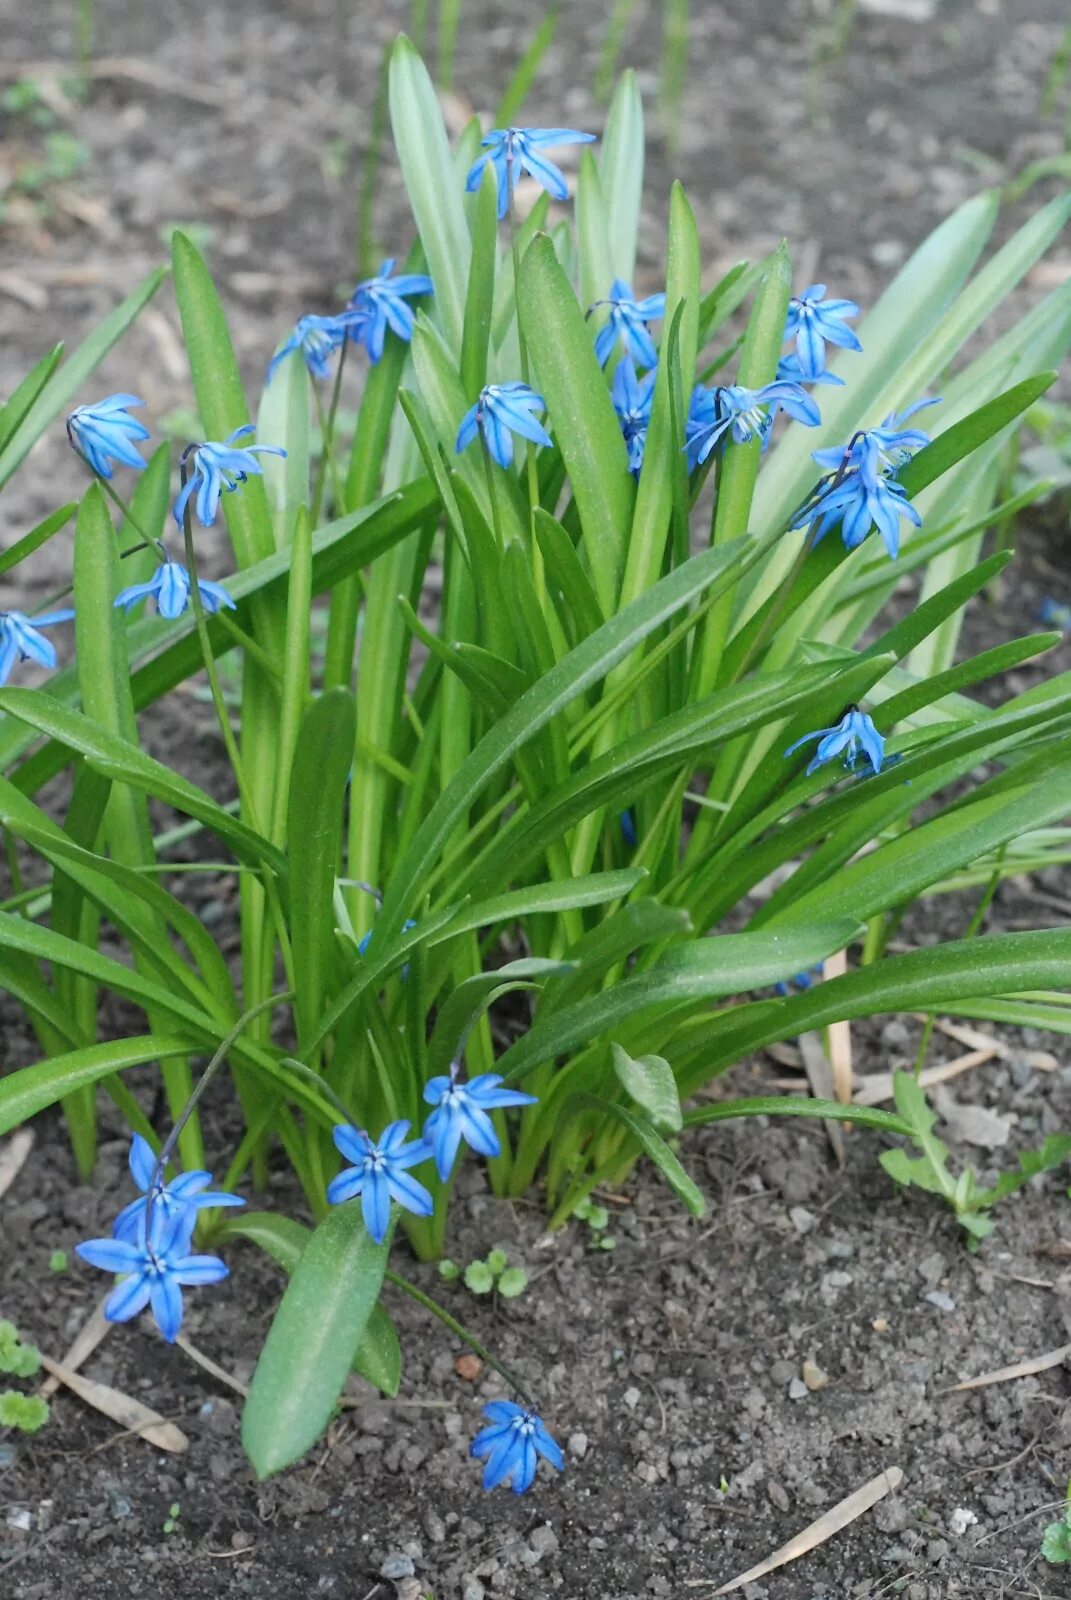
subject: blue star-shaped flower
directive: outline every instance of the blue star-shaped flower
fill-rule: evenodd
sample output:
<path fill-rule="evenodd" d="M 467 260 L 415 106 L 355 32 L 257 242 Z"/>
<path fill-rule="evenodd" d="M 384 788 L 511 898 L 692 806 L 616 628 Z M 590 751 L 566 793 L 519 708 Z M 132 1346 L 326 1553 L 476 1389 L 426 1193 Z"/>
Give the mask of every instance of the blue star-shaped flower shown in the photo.
<path fill-rule="evenodd" d="M 647 324 L 664 316 L 666 297 L 664 293 L 653 294 L 641 300 L 635 298 L 629 285 L 619 278 L 615 278 L 608 296 L 589 307 L 587 316 L 599 306 L 610 306 L 609 318 L 596 336 L 595 353 L 600 366 L 605 366 L 619 341 L 623 339 L 627 350 L 639 366 L 652 369 L 657 363 L 657 352 L 648 330 Z"/>
<path fill-rule="evenodd" d="M 98 476 L 110 480 L 113 475 L 113 463 L 129 466 L 141 471 L 146 464 L 135 447 L 135 441 L 144 441 L 150 437 L 149 430 L 138 420 L 127 415 L 127 408 L 144 406 L 145 402 L 135 395 L 119 393 L 109 396 L 97 402 L 76 407 L 67 417 L 66 425 L 69 442 Z"/>
<path fill-rule="evenodd" d="M 254 432 L 254 425 L 248 424 L 236 429 L 224 442 L 208 442 L 188 447 L 185 457 L 191 461 L 186 482 L 174 504 L 173 515 L 177 524 L 182 528 L 186 509 L 191 496 L 196 495 L 195 508 L 200 525 L 207 527 L 214 523 L 222 492 L 233 492 L 252 475 L 262 475 L 262 468 L 256 457 L 260 452 L 285 457 L 287 453 L 283 447 L 264 445 L 235 447 L 235 441 Z"/>
<path fill-rule="evenodd" d="M 845 767 L 853 771 L 860 754 L 869 764 L 873 774 L 880 773 L 884 758 L 884 740 L 869 715 L 852 705 L 836 727 L 823 729 L 807 734 L 792 744 L 783 754 L 786 758 L 802 746 L 814 740 L 820 740 L 817 750 L 806 770 L 806 775 L 811 775 L 820 767 L 843 754 Z"/>
<path fill-rule="evenodd" d="M 900 519 L 905 517 L 917 527 L 921 525 L 921 515 L 906 497 L 905 489 L 890 475 L 875 474 L 868 464 L 847 472 L 820 489 L 792 520 L 790 525 L 794 530 L 815 522 L 814 544 L 818 542 L 834 527 L 840 525 L 844 545 L 849 550 L 857 548 L 876 525 L 890 558 L 896 560 L 899 551 Z"/>
<path fill-rule="evenodd" d="M 353 1165 L 334 1178 L 327 1188 L 328 1202 L 338 1205 L 360 1194 L 365 1225 L 370 1236 L 376 1243 L 382 1243 L 389 1227 L 391 1200 L 395 1201 L 404 1209 L 423 1217 L 433 1213 L 433 1199 L 426 1188 L 407 1174 L 407 1169 L 431 1159 L 433 1150 L 423 1138 L 405 1142 L 411 1124 L 406 1119 L 389 1124 L 376 1143 L 365 1132 L 348 1125 L 338 1125 L 332 1130 L 336 1147 Z"/>
<path fill-rule="evenodd" d="M 204 1170 L 194 1170 L 179 1175 L 169 1181 L 158 1178 L 153 1188 L 153 1216 L 159 1215 L 168 1220 L 188 1211 L 196 1212 L 204 1208 L 241 1206 L 246 1203 L 239 1196 L 223 1191 L 210 1191 L 211 1173 Z M 156 1167 L 156 1155 L 146 1140 L 136 1133 L 132 1139 L 128 1168 L 142 1195 L 123 1209 L 113 1225 L 113 1238 L 136 1244 L 146 1211 L 146 1200 Z"/>
<path fill-rule="evenodd" d="M 358 314 L 360 319 L 350 332 L 356 342 L 363 343 L 372 362 L 377 363 L 382 357 L 388 325 L 405 342 L 411 342 L 414 325 L 414 314 L 407 302 L 408 297 L 434 294 L 433 280 L 425 274 L 403 274 L 392 278 L 395 262 L 393 257 L 382 262 L 378 275 L 358 283 L 350 300 L 350 308 Z"/>
<path fill-rule="evenodd" d="M 939 403 L 939 398 L 923 398 L 915 402 L 901 413 L 891 413 L 880 426 L 858 431 L 844 448 L 833 447 L 812 452 L 813 459 L 827 470 L 838 471 L 868 468 L 872 479 L 880 473 L 894 472 L 908 460 L 914 451 L 929 444 L 930 436 L 919 428 L 904 428 L 905 422 L 918 411 Z"/>
<path fill-rule="evenodd" d="M 844 386 L 844 380 L 825 369 L 815 377 L 805 377 L 801 369 L 799 358 L 793 351 L 781 356 L 778 365 L 776 375 L 777 380 L 799 384 L 806 382 L 828 386 Z"/>
<path fill-rule="evenodd" d="M 124 588 L 115 598 L 114 606 L 128 611 L 134 606 L 151 597 L 155 597 L 158 614 L 170 621 L 178 617 L 190 606 L 191 583 L 188 570 L 184 565 L 170 560 L 159 565 L 149 581 Z M 198 577 L 198 587 L 203 609 L 207 614 L 214 614 L 224 607 L 236 609 L 235 602 L 220 584 Z"/>
<path fill-rule="evenodd" d="M 485 165 L 489 162 L 495 169 L 498 185 L 498 217 L 503 218 L 508 210 L 510 192 L 522 172 L 527 172 L 555 199 L 562 201 L 568 199 L 568 185 L 559 168 L 538 153 L 543 150 L 571 144 L 594 142 L 594 135 L 569 129 L 512 128 L 493 130 L 483 137 L 481 144 L 484 152 L 471 167 L 466 180 L 466 192 L 473 192 L 479 188 Z"/>
<path fill-rule="evenodd" d="M 267 382 L 270 383 L 279 364 L 294 351 L 300 351 L 310 375 L 317 379 L 326 379 L 330 374 L 330 361 L 335 351 L 341 347 L 347 337 L 364 318 L 348 311 L 334 316 L 306 315 L 299 319 L 290 335 L 278 349 L 270 361 L 267 372 Z"/>
<path fill-rule="evenodd" d="M 800 295 L 790 299 L 785 330 L 785 339 L 794 338 L 803 381 L 817 381 L 825 369 L 825 343 L 859 352 L 862 347 L 854 331 L 848 327 L 845 319 L 858 317 L 860 308 L 856 303 L 843 299 L 825 299 L 826 284 L 812 284 Z"/>
<path fill-rule="evenodd" d="M 448 1178 L 463 1139 L 477 1154 L 487 1157 L 497 1157 L 501 1150 L 500 1142 L 488 1112 L 495 1109 L 536 1103 L 536 1097 L 517 1090 L 499 1087 L 503 1080 L 500 1074 L 484 1073 L 466 1082 L 459 1082 L 451 1075 L 435 1076 L 425 1085 L 423 1096 L 425 1102 L 437 1108 L 426 1118 L 422 1136 L 432 1147 L 439 1176 L 444 1181 Z"/>
<path fill-rule="evenodd" d="M 55 647 L 39 630 L 71 620 L 75 614 L 73 610 L 67 609 L 30 618 L 20 611 L 14 610 L 0 613 L 0 687 L 7 682 L 14 667 L 21 660 L 31 660 L 48 669 L 55 669 L 57 662 Z"/>
<path fill-rule="evenodd" d="M 463 451 L 479 433 L 491 458 L 502 468 L 509 468 L 513 459 L 512 432 L 541 445 L 551 445 L 553 441 L 533 413 L 546 410 L 544 398 L 522 382 L 486 385 L 480 392 L 478 400 L 466 413 L 460 424 L 455 447 L 456 453 Z"/>
<path fill-rule="evenodd" d="M 777 410 L 783 410 L 791 417 L 807 426 L 818 426 L 821 420 L 819 409 L 813 399 L 797 383 L 776 380 L 755 391 L 739 385 L 716 387 L 713 391 L 715 417 L 707 426 L 695 428 L 685 446 L 692 467 L 702 463 L 720 440 L 728 435 L 741 444 L 759 436 L 765 449 Z"/>
<path fill-rule="evenodd" d="M 656 370 L 649 371 L 639 380 L 631 355 L 625 354 L 615 369 L 611 389 L 612 402 L 619 419 L 628 450 L 629 470 L 638 477 L 642 466 L 657 374 Z"/>
<path fill-rule="evenodd" d="M 143 1218 L 133 1241 L 115 1238 L 89 1240 L 76 1246 L 76 1253 L 88 1264 L 123 1277 L 105 1302 L 104 1315 L 111 1322 L 128 1322 L 150 1304 L 158 1328 L 167 1342 L 174 1342 L 180 1330 L 183 1314 L 182 1288 L 218 1282 L 228 1275 L 228 1269 L 218 1257 L 189 1253 L 196 1212 L 188 1208 L 170 1216 L 155 1210 L 147 1239 Z"/>
<path fill-rule="evenodd" d="M 510 1401 L 496 1400 L 484 1405 L 484 1415 L 491 1424 L 480 1431 L 472 1442 L 469 1454 L 484 1461 L 483 1488 L 489 1491 L 504 1482 L 518 1495 L 526 1492 L 534 1480 L 540 1455 L 561 1473 L 565 1467 L 564 1455 L 536 1412 Z"/>

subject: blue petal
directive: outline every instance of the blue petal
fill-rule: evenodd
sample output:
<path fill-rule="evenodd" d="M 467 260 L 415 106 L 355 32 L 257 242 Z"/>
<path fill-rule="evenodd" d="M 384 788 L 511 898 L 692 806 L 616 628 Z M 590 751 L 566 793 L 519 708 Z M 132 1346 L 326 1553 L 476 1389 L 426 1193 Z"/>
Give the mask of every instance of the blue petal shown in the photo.
<path fill-rule="evenodd" d="M 150 1287 L 148 1279 L 140 1273 L 127 1278 L 111 1292 L 104 1304 L 104 1315 L 107 1321 L 122 1322 L 129 1321 L 140 1313 L 148 1303 L 150 1298 Z"/>
<path fill-rule="evenodd" d="M 380 1244 L 385 1238 L 390 1224 L 390 1196 L 386 1175 L 381 1171 L 370 1172 L 362 1190 L 362 1208 L 365 1225 L 369 1235 L 375 1243 Z"/>
<path fill-rule="evenodd" d="M 90 1265 L 112 1273 L 129 1273 L 139 1268 L 143 1260 L 143 1252 L 138 1246 L 130 1242 L 114 1239 L 94 1239 L 75 1245 L 75 1253 Z"/>
<path fill-rule="evenodd" d="M 170 1343 L 174 1342 L 180 1330 L 183 1316 L 183 1305 L 181 1291 L 178 1284 L 169 1273 L 155 1279 L 151 1284 L 150 1298 L 153 1315 L 164 1339 Z"/>

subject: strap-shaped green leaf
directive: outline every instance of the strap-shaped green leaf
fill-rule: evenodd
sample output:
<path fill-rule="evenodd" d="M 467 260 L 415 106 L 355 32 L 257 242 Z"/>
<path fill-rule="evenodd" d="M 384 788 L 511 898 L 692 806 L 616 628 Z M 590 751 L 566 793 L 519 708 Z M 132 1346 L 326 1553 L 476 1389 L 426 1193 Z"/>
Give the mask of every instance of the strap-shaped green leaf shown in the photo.
<path fill-rule="evenodd" d="M 557 1124 L 558 1130 L 582 1112 L 596 1112 L 620 1123 L 654 1164 L 672 1191 L 681 1201 L 692 1216 L 701 1217 L 706 1213 L 706 1200 L 671 1149 L 649 1123 L 623 1106 L 586 1092 L 571 1095 L 562 1107 Z"/>
<path fill-rule="evenodd" d="M 0 1079 L 0 1137 L 82 1087 L 90 1086 L 115 1073 L 153 1061 L 171 1060 L 187 1054 L 190 1047 L 188 1038 L 164 1034 L 150 1034 L 91 1046 L 51 1057 Z"/>

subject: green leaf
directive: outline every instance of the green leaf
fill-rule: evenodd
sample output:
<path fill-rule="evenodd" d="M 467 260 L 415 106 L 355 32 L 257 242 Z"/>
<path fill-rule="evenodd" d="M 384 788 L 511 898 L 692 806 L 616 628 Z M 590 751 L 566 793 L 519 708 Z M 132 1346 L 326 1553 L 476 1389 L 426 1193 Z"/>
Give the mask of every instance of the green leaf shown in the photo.
<path fill-rule="evenodd" d="M 77 509 L 77 504 L 73 502 L 59 508 L 44 519 L 30 531 L 0 554 L 0 575 L 9 571 L 30 555 L 67 524 Z"/>
<path fill-rule="evenodd" d="M 288 846 L 291 875 L 290 914 L 299 1041 L 309 1037 L 320 1015 L 323 994 L 336 960 L 334 892 L 339 866 L 346 796 L 357 720 L 351 691 L 342 687 L 328 691 L 311 705 L 301 726 L 291 781 L 288 824 Z"/>
<path fill-rule="evenodd" d="M 581 522 L 584 549 L 591 567 L 595 589 L 605 615 L 614 609 L 624 563 L 624 531 L 632 522 L 633 490 L 624 441 L 603 373 L 595 357 L 591 331 L 547 236 L 535 239 L 522 261 L 520 306 L 523 331 L 549 411 L 554 437 L 566 465 Z"/>
<path fill-rule="evenodd" d="M 598 159 L 601 192 L 606 220 L 609 276 L 597 289 L 597 296 L 608 294 L 612 277 L 618 277 L 631 284 L 633 280 L 642 196 L 645 154 L 643 107 L 634 71 L 628 69 L 619 79 L 608 113 Z"/>
<path fill-rule="evenodd" d="M 10 1427 L 27 1434 L 34 1434 L 44 1426 L 49 1417 L 49 1406 L 42 1397 L 34 1395 L 25 1395 L 12 1390 L 0 1393 L 0 1426 Z"/>
<path fill-rule="evenodd" d="M 490 1293 L 494 1286 L 494 1275 L 488 1263 L 482 1260 L 474 1260 L 466 1266 L 463 1276 L 464 1285 L 474 1294 L 481 1295 Z"/>
<path fill-rule="evenodd" d="M 1051 387 L 1057 376 L 1056 372 L 1046 372 L 1026 379 L 970 413 L 967 417 L 944 430 L 898 471 L 897 477 L 910 500 L 941 475 L 1010 425 Z"/>
<path fill-rule="evenodd" d="M 4 448 L 55 371 L 62 357 L 64 347 L 61 341 L 43 356 L 20 382 L 0 408 L 0 451 Z"/>
<path fill-rule="evenodd" d="M 271 381 L 265 381 L 257 416 L 257 439 L 286 448 L 285 458 L 267 454 L 260 457 L 264 486 L 273 523 L 275 548 L 281 550 L 289 544 L 299 508 L 310 503 L 310 379 L 302 350 L 294 350 L 281 362 Z"/>
<path fill-rule="evenodd" d="M 411 41 L 402 34 L 395 42 L 389 66 L 389 93 L 391 122 L 401 170 L 431 277 L 435 284 L 435 312 L 455 357 L 461 350 L 467 284 L 471 254 L 471 242 L 465 216 L 461 186 L 457 182 L 441 111 L 432 80 Z"/>
<path fill-rule="evenodd" d="M 487 380 L 488 354 L 498 253 L 498 183 L 495 167 L 489 162 L 485 165 L 476 201 L 472 248 L 472 261 L 467 290 L 460 367 L 466 402 L 474 404 Z"/>
<path fill-rule="evenodd" d="M 620 1122 L 658 1169 L 673 1192 L 693 1217 L 702 1217 L 706 1212 L 706 1201 L 673 1152 L 648 1122 L 635 1116 L 624 1107 L 588 1093 L 577 1093 L 568 1098 L 559 1115 L 557 1126 L 559 1133 L 578 1112 L 594 1111 Z"/>
<path fill-rule="evenodd" d="M 63 1098 L 112 1074 L 150 1062 L 177 1058 L 190 1053 L 189 1039 L 177 1036 L 150 1034 L 76 1049 L 23 1068 L 0 1079 L 0 1136 L 4 1135 Z"/>
<path fill-rule="evenodd" d="M 393 1321 L 380 1303 L 376 1302 L 353 1359 L 353 1369 L 387 1397 L 392 1398 L 397 1395 L 401 1380 L 402 1358 L 398 1335 Z"/>
<path fill-rule="evenodd" d="M 620 1045 L 613 1043 L 611 1047 L 614 1072 L 625 1091 L 636 1106 L 648 1119 L 657 1131 L 666 1135 L 679 1133 L 683 1124 L 682 1111 L 672 1068 L 664 1058 L 652 1055 L 634 1059 Z"/>
<path fill-rule="evenodd" d="M 528 1284 L 528 1274 L 524 1269 L 517 1267 L 507 1267 L 499 1276 L 496 1287 L 499 1295 L 505 1299 L 512 1299 L 522 1295 Z"/>
<path fill-rule="evenodd" d="M 294 1463 L 315 1443 L 330 1419 L 379 1296 L 389 1252 L 389 1239 L 379 1246 L 370 1239 L 363 1224 L 359 1199 L 331 1209 L 308 1241 L 273 1320 L 255 1370 L 242 1420 L 242 1444 L 260 1480 Z"/>
<path fill-rule="evenodd" d="M 1058 1565 L 1071 1562 L 1071 1526 L 1066 1520 L 1049 1524 L 1043 1531 L 1041 1545 L 1041 1555 L 1049 1564 Z"/>
<path fill-rule="evenodd" d="M 0 487 L 5 483 L 44 433 L 153 296 L 167 275 L 166 269 L 160 268 L 153 272 L 112 312 L 95 329 L 79 348 L 54 372 L 0 452 Z"/>
<path fill-rule="evenodd" d="M 877 1130 L 900 1134 L 909 1133 L 909 1127 L 903 1118 L 878 1109 L 819 1099 L 784 1095 L 753 1097 L 716 1102 L 687 1113 L 682 1120 L 686 1129 L 717 1121 L 754 1116 L 779 1115 L 848 1122 Z"/>

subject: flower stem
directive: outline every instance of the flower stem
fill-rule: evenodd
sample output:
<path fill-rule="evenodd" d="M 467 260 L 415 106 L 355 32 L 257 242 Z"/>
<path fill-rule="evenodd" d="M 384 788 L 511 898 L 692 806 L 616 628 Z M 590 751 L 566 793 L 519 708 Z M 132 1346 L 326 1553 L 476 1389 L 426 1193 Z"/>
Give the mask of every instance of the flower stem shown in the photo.
<path fill-rule="evenodd" d="M 337 414 L 339 403 L 343 370 L 350 341 L 347 336 L 340 349 L 329 409 L 325 417 L 321 395 L 316 383 L 312 380 L 322 435 L 322 451 L 310 517 L 310 524 L 315 529 L 319 521 L 328 469 L 331 473 L 337 506 L 340 512 L 344 505 L 345 490 L 339 476 L 334 448 Z"/>
<path fill-rule="evenodd" d="M 461 1339 L 489 1366 L 501 1375 L 525 1404 L 534 1410 L 538 1409 L 534 1400 L 525 1390 L 514 1374 L 494 1357 L 469 1331 L 442 1306 L 414 1284 L 388 1268 L 385 1274 L 386 1279 L 443 1322 L 455 1335 Z"/>

